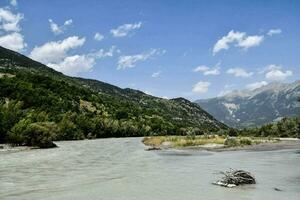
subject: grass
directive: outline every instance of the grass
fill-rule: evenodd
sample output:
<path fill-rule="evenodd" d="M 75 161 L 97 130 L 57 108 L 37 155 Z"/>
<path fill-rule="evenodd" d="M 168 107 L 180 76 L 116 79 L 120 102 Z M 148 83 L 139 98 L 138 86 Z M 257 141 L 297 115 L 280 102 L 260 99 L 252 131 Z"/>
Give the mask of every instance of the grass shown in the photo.
<path fill-rule="evenodd" d="M 168 143 L 169 146 L 173 148 L 188 147 L 205 145 L 209 144 L 224 145 L 224 147 L 230 147 L 245 146 L 254 144 L 258 144 L 268 142 L 274 142 L 276 141 L 270 138 L 252 137 L 244 137 L 228 138 L 227 136 L 221 135 L 201 135 L 199 136 L 160 136 L 146 137 L 143 139 L 143 143 L 148 146 L 159 147 L 163 146 L 163 143 Z"/>

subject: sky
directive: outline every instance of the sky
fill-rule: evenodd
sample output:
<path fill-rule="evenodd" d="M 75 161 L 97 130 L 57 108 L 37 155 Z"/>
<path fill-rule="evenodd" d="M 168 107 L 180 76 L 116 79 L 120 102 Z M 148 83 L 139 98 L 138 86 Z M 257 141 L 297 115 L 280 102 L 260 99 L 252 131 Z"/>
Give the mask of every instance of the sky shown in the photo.
<path fill-rule="evenodd" d="M 56 70 L 68 75 L 96 79 L 124 88 L 133 88 L 155 96 L 166 98 L 182 97 L 192 100 L 210 98 L 223 95 L 235 90 L 254 89 L 275 81 L 284 82 L 292 82 L 300 79 L 300 1 L 252 0 L 223 0 L 186 0 L 182 1 L 166 0 L 85 0 L 0 0 L 0 45 L 19 52 L 39 61 Z"/>

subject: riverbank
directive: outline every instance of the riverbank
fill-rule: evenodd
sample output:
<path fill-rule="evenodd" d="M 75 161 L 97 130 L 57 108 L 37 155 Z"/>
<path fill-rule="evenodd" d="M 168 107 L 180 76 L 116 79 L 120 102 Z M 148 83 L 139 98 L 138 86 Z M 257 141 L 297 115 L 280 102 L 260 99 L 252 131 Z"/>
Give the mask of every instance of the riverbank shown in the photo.
<path fill-rule="evenodd" d="M 21 146 L 13 146 L 9 144 L 0 144 L 0 153 L 16 152 L 28 150 L 35 149 L 38 147 Z"/>
<path fill-rule="evenodd" d="M 163 136 L 149 137 L 145 137 L 142 141 L 145 145 L 149 147 L 147 150 L 175 149 L 194 149 L 214 151 L 234 151 L 241 150 L 264 151 L 269 150 L 292 149 L 300 149 L 300 140 L 296 138 L 274 138 L 252 137 L 230 137 L 215 135 L 203 135 L 201 136 Z"/>

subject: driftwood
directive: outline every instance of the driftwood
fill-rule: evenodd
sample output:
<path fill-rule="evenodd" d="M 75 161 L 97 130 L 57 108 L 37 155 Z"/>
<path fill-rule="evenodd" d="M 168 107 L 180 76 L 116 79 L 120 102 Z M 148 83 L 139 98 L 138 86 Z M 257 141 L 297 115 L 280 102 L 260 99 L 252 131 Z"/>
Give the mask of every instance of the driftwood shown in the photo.
<path fill-rule="evenodd" d="M 150 148 L 146 149 L 146 151 L 150 151 L 161 150 L 161 148 L 157 147 L 148 147 Z"/>
<path fill-rule="evenodd" d="M 223 186 L 226 187 L 233 187 L 244 184 L 255 184 L 256 182 L 256 181 L 253 175 L 250 174 L 252 173 L 242 170 L 235 170 L 231 169 L 228 171 L 219 173 L 223 175 L 223 178 L 220 180 L 212 184 Z"/>

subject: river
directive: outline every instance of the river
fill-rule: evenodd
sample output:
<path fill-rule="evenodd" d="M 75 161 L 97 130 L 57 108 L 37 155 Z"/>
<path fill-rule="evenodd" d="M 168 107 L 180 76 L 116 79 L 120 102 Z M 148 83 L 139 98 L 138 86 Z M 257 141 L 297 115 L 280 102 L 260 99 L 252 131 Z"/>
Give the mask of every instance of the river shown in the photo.
<path fill-rule="evenodd" d="M 200 200 L 265 200 L 269 199 L 276 200 L 300 200 L 300 150 L 254 151 L 213 152 L 190 150 L 144 151 L 145 147 L 141 142 L 141 138 L 114 138 L 108 139 L 57 142 L 59 148 L 30 150 L 12 153 L 0 153 L 0 200 L 35 200 L 39 199 L 46 200 Z M 231 188 L 225 188 L 210 184 L 220 177 L 216 172 L 230 168 L 243 169 L 253 173 L 257 180 L 257 184 Z M 283 191 L 275 191 L 274 188 L 278 188 Z"/>

